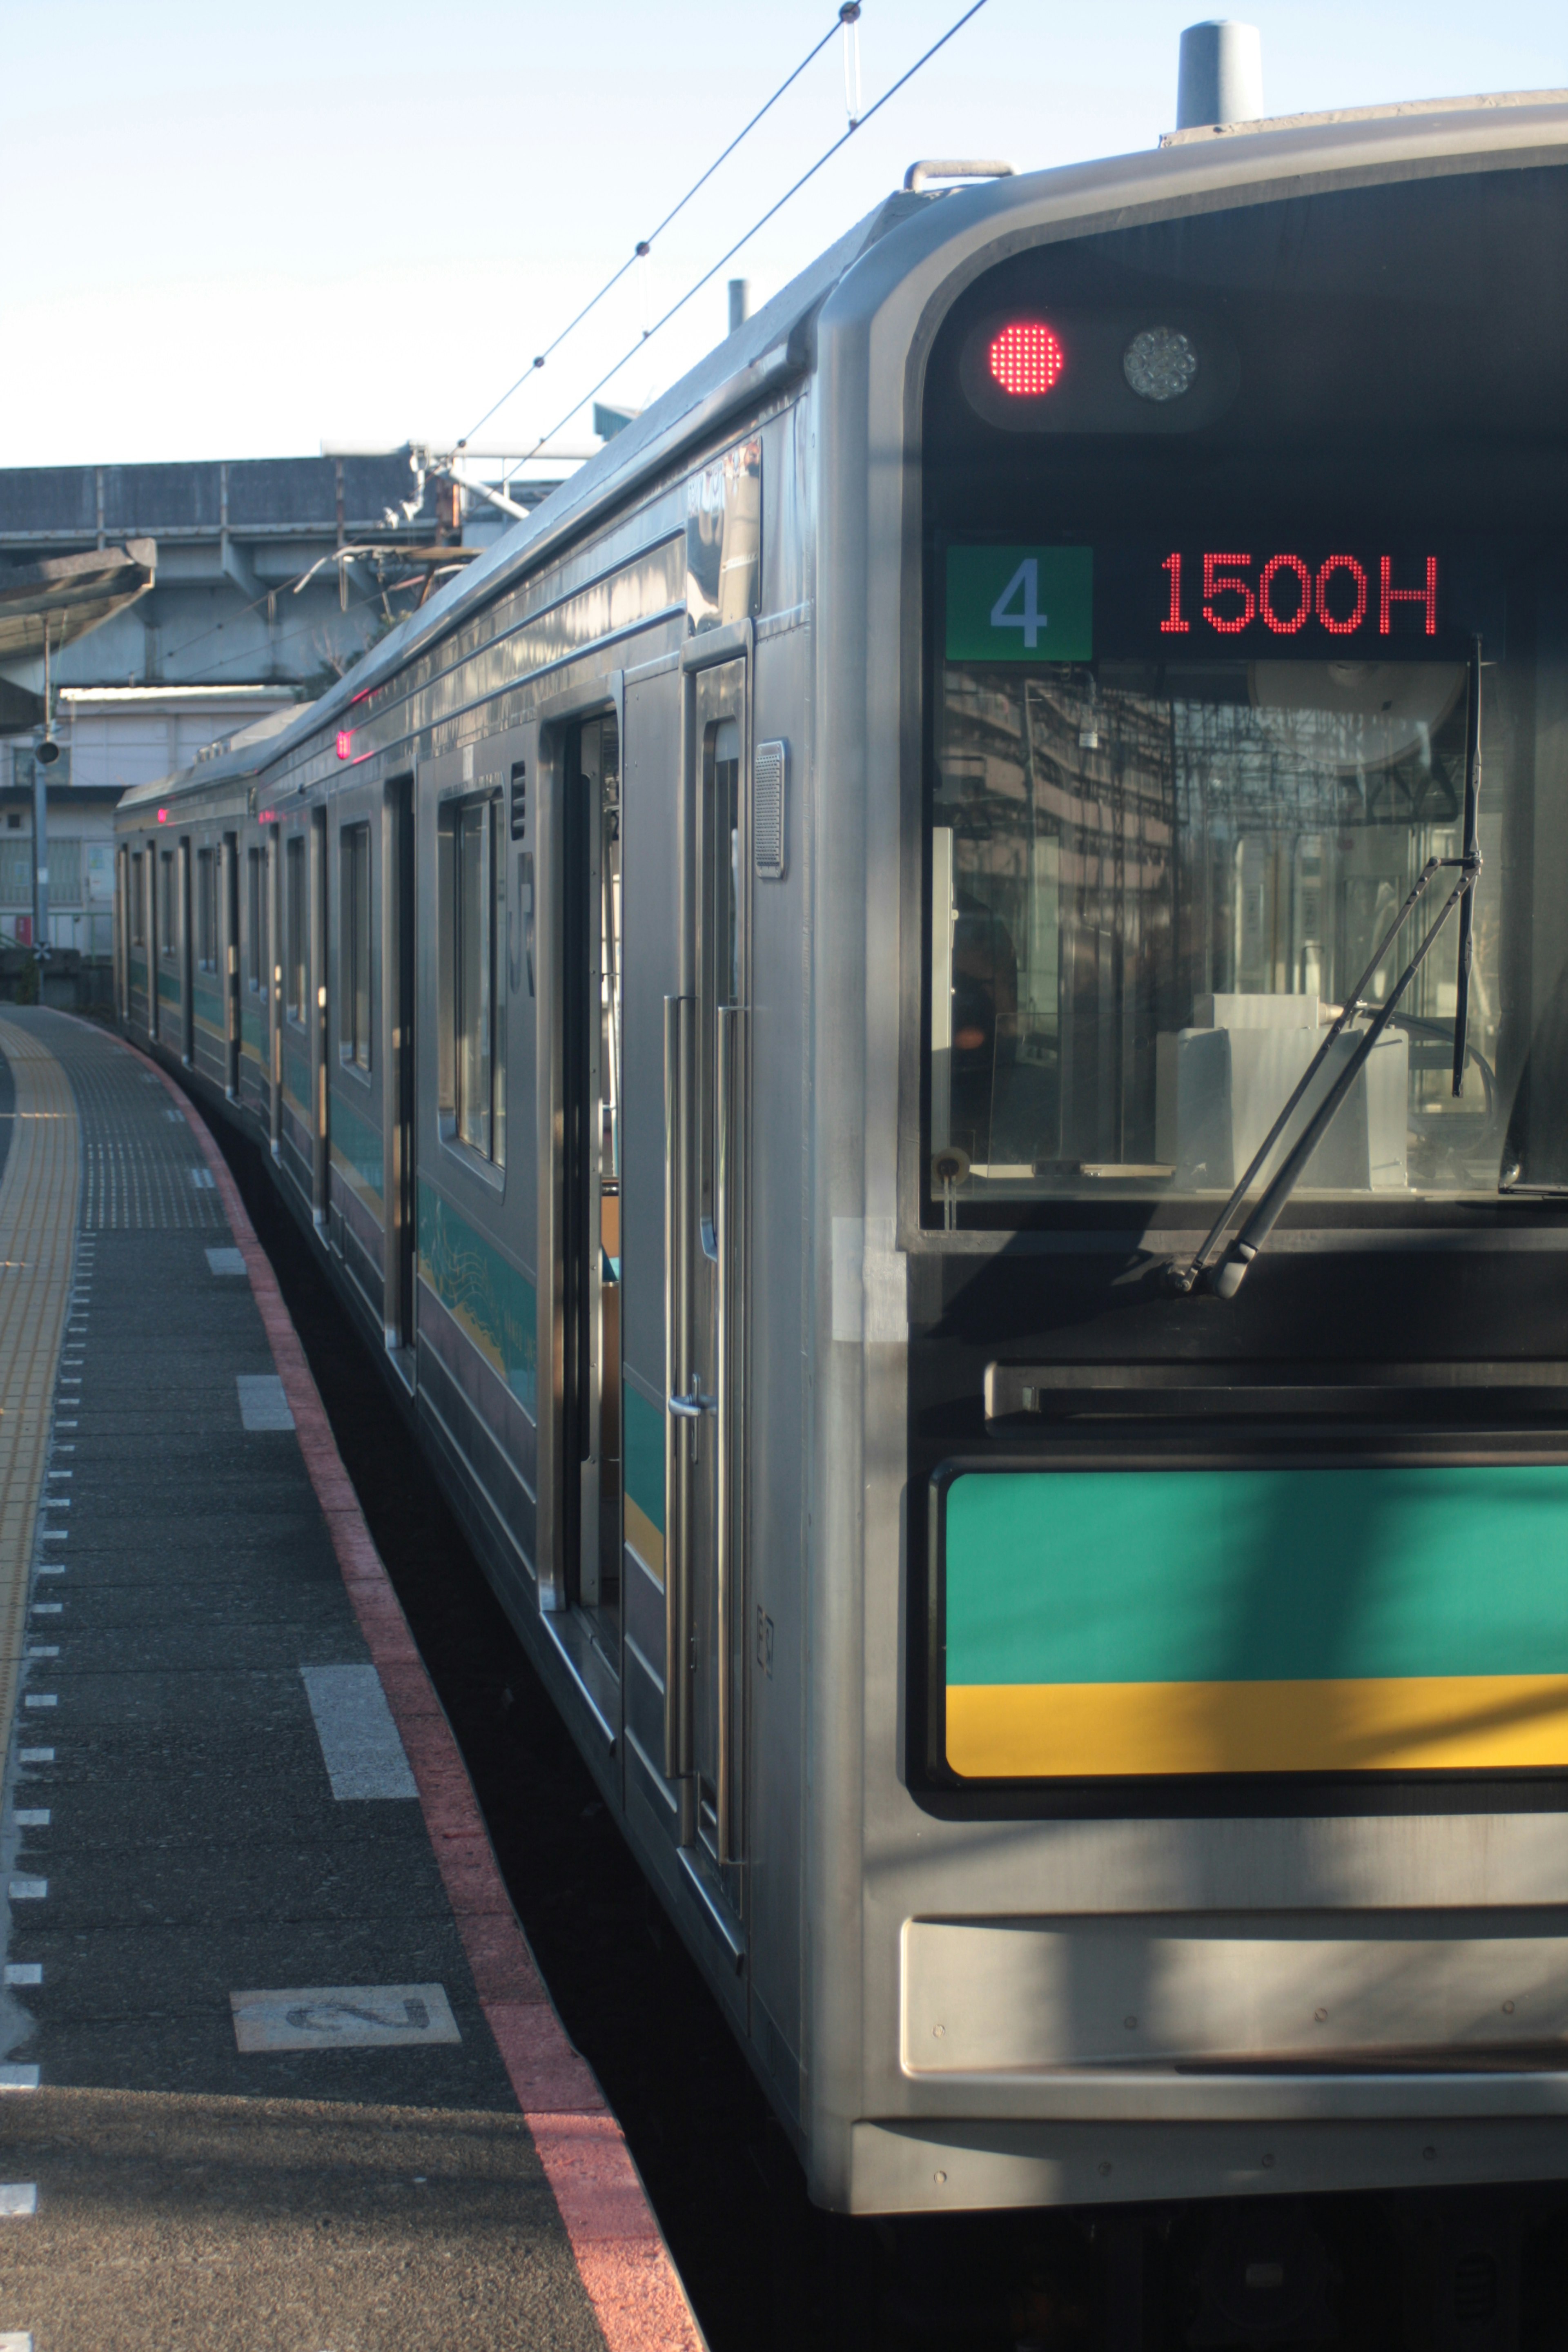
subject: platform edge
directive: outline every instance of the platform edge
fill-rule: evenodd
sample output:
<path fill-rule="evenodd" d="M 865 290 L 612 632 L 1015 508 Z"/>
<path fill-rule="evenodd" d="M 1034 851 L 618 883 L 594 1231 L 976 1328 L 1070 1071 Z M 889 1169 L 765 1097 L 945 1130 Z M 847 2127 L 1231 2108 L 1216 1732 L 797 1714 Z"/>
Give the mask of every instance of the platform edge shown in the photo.
<path fill-rule="evenodd" d="M 96 1023 L 84 1024 L 156 1074 L 185 1117 L 216 1182 L 251 1286 L 343 1580 L 418 1786 L 422 1814 L 489 2024 L 557 2205 L 586 2293 L 609 2352 L 707 2352 L 707 2345 L 619 2125 L 590 2068 L 565 2033 L 504 1885 L 465 1764 L 348 1476 L 300 1340 L 222 1150 L 200 1112 L 174 1077 L 149 1055 Z"/>

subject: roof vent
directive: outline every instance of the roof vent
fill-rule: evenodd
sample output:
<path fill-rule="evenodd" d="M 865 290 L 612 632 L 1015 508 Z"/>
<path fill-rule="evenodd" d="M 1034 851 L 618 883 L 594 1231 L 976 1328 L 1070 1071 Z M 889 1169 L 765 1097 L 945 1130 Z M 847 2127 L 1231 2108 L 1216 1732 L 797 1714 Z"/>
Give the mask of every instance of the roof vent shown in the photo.
<path fill-rule="evenodd" d="M 911 163 L 906 173 L 903 185 L 906 192 L 921 193 L 930 182 L 992 179 L 1016 175 L 1016 166 L 1003 160 L 923 159 Z"/>
<path fill-rule="evenodd" d="M 1230 20 L 1208 20 L 1184 29 L 1180 41 L 1176 127 L 1178 131 L 1257 121 L 1264 117 L 1260 33 L 1256 26 Z"/>

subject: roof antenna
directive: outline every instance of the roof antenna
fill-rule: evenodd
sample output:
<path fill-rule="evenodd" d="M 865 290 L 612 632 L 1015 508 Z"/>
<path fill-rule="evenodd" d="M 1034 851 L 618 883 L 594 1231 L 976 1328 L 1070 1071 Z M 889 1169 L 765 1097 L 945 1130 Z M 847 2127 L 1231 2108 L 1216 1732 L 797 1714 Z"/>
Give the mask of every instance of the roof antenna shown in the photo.
<path fill-rule="evenodd" d="M 1206 20 L 1183 30 L 1180 38 L 1176 127 L 1178 131 L 1258 121 L 1264 117 L 1260 34 L 1257 26 L 1232 20 Z"/>

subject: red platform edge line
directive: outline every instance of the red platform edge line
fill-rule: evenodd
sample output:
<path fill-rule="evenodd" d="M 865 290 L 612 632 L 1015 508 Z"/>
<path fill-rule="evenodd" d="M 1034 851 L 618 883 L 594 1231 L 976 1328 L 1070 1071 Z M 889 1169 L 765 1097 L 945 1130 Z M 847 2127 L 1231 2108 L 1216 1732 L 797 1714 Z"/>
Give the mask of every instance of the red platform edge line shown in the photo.
<path fill-rule="evenodd" d="M 220 1147 L 197 1109 L 171 1075 L 140 1049 L 117 1037 L 113 1041 L 156 1074 L 184 1112 L 211 1171 L 246 1266 L 312 1485 L 329 1528 L 340 1570 L 416 1778 L 425 1822 L 486 2016 L 552 2189 L 608 2352 L 706 2352 L 706 2345 L 619 2126 L 589 2066 L 567 2039 L 505 1889 L 468 1775 L 342 1463 L 301 1343 Z"/>

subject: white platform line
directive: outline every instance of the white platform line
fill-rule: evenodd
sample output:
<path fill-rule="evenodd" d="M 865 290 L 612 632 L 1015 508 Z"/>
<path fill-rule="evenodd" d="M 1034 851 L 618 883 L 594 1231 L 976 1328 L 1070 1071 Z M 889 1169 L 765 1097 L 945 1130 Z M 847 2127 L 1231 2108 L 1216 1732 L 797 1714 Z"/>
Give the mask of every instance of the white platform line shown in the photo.
<path fill-rule="evenodd" d="M 292 1431 L 295 1427 L 294 1417 L 287 1402 L 280 1376 L 275 1374 L 237 1375 L 237 1384 L 242 1425 L 247 1432 Z"/>
<path fill-rule="evenodd" d="M 334 1798 L 341 1801 L 416 1799 L 418 1790 L 374 1664 L 304 1667 L 300 1669 Z"/>

